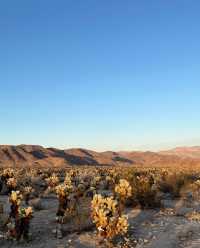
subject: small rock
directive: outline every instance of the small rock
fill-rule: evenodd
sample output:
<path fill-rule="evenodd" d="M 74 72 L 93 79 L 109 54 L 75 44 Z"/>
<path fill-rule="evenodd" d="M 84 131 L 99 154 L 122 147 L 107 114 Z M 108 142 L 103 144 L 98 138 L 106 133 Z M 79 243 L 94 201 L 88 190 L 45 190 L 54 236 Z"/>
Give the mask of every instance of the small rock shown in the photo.
<path fill-rule="evenodd" d="M 36 198 L 34 199 L 33 199 L 29 201 L 29 205 L 33 207 L 34 209 L 39 211 L 45 209 L 45 207 L 41 199 L 40 198 Z"/>
<path fill-rule="evenodd" d="M 154 233 L 150 232 L 149 231 L 148 236 L 149 239 L 152 238 L 153 234 Z"/>

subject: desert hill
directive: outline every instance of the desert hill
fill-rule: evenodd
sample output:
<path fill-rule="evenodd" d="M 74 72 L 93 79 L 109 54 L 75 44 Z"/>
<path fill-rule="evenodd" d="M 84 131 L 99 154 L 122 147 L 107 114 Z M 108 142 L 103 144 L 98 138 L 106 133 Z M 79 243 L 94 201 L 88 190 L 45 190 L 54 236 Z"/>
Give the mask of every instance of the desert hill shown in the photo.
<path fill-rule="evenodd" d="M 143 152 L 139 151 L 127 152 L 114 152 L 110 151 L 102 152 L 97 152 L 80 148 L 63 150 L 54 148 L 45 148 L 41 146 L 35 145 L 20 145 L 16 146 L 8 145 L 0 145 L 0 166 L 52 166 L 56 167 L 65 166 L 82 165 L 99 166 L 108 165 L 114 166 L 119 165 L 142 166 L 180 166 L 187 165 L 191 166 L 196 165 L 200 165 L 200 148 L 177 148 L 172 150 L 159 152 Z"/>
<path fill-rule="evenodd" d="M 190 147 L 179 147 L 169 150 L 160 152 L 160 154 L 171 155 L 175 155 L 181 157 L 188 157 L 196 159 L 200 159 L 200 146 L 194 146 Z"/>

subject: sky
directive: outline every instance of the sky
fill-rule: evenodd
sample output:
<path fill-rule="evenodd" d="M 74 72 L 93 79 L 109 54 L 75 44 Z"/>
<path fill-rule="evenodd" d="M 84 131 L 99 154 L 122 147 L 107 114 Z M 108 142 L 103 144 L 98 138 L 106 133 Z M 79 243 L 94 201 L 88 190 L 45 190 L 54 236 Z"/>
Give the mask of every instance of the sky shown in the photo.
<path fill-rule="evenodd" d="M 200 145 L 200 75 L 200 17 L 199 13 L 200 1 L 178 0 L 142 0 L 138 1 L 130 0 L 53 0 L 1 0 L 0 5 L 0 144 L 39 144 L 47 147 L 51 146 L 61 148 L 80 147 L 99 151 L 110 150 L 161 150 L 176 146 L 191 145 Z"/>

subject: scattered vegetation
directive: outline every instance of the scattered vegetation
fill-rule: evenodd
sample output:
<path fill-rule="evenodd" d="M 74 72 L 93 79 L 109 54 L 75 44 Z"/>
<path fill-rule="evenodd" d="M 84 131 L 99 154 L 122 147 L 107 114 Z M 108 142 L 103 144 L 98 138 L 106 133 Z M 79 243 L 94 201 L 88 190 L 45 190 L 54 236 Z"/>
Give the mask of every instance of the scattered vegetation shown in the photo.
<path fill-rule="evenodd" d="M 39 199 L 51 194 L 57 196 L 58 205 L 57 212 L 55 212 L 56 223 L 55 228 L 55 233 L 57 238 L 62 238 L 65 233 L 62 228 L 64 224 L 72 221 L 80 233 L 83 230 L 82 225 L 88 219 L 94 224 L 89 227 L 96 231 L 101 241 L 104 240 L 109 247 L 116 238 L 125 236 L 128 232 L 129 228 L 129 222 L 125 213 L 127 208 L 134 208 L 135 206 L 143 208 L 157 208 L 161 207 L 161 203 L 164 196 L 168 195 L 172 198 L 185 197 L 189 191 L 191 199 L 199 200 L 200 192 L 200 178 L 197 172 L 188 169 L 174 171 L 171 169 L 146 168 L 114 167 L 76 167 L 74 168 L 59 169 L 39 168 L 15 168 L 0 169 L 0 188 L 1 194 L 7 195 L 10 203 L 10 212 L 4 227 L 5 237 L 9 239 L 21 240 L 19 239 L 30 240 L 30 223 L 33 216 L 33 209 L 29 204 L 30 200 L 35 198 Z M 200 218 L 198 214 L 195 213 L 187 218 L 194 219 Z"/>

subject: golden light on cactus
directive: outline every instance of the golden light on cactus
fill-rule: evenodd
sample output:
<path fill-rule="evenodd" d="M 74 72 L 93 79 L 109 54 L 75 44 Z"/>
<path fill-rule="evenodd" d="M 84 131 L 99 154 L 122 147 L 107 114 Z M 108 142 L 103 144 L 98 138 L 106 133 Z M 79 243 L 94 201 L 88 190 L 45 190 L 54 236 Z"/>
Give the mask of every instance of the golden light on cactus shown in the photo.
<path fill-rule="evenodd" d="M 14 170 L 10 168 L 6 168 L 8 169 L 4 169 L 1 174 L 3 176 L 9 178 L 9 177 L 13 177 L 14 173 Z"/>
<path fill-rule="evenodd" d="M 119 217 L 116 227 L 118 233 L 122 233 L 123 234 L 127 233 L 128 229 L 128 220 L 127 216 L 123 215 L 120 217 Z"/>
<path fill-rule="evenodd" d="M 118 183 L 115 187 L 115 191 L 121 198 L 126 199 L 132 195 L 132 189 L 128 181 L 124 179 L 120 179 L 119 184 Z"/>
<path fill-rule="evenodd" d="M 91 184 L 92 186 L 96 187 L 99 183 L 101 181 L 101 177 L 100 176 L 96 176 L 92 179 Z"/>
<path fill-rule="evenodd" d="M 117 235 L 126 233 L 128 228 L 128 222 L 126 217 L 125 216 L 121 216 L 119 209 L 119 205 L 117 201 L 112 196 L 110 197 L 104 197 L 98 194 L 96 194 L 93 198 L 91 205 L 93 222 L 94 222 L 100 235 L 106 238 L 112 238 Z"/>
<path fill-rule="evenodd" d="M 111 181 L 112 179 L 113 178 L 109 175 L 106 176 L 106 181 Z"/>
<path fill-rule="evenodd" d="M 32 216 L 33 212 L 33 211 L 32 207 L 27 207 L 29 208 L 25 208 L 25 212 L 26 218 L 28 216 Z"/>
<path fill-rule="evenodd" d="M 12 191 L 9 199 L 11 203 L 12 203 L 19 206 L 21 202 L 21 201 L 23 198 L 21 193 L 19 192 L 21 191 Z"/>
<path fill-rule="evenodd" d="M 69 185 L 73 184 L 72 183 L 71 175 L 66 174 L 64 182 L 64 184 Z"/>
<path fill-rule="evenodd" d="M 55 191 L 59 198 L 60 197 L 65 197 L 69 195 L 69 192 L 70 194 L 72 190 L 72 186 L 70 185 L 61 184 L 59 185 L 55 188 Z"/>
<path fill-rule="evenodd" d="M 24 188 L 23 192 L 24 190 L 24 194 L 29 194 L 35 191 L 34 190 L 31 186 L 27 186 L 25 187 Z"/>
<path fill-rule="evenodd" d="M 194 183 L 199 189 L 200 187 L 200 180 L 199 179 L 195 181 Z"/>
<path fill-rule="evenodd" d="M 31 218 L 33 214 L 33 210 L 32 207 L 29 207 L 25 208 L 19 208 L 19 213 L 20 217 L 24 218 L 28 218 L 26 217 Z"/>
<path fill-rule="evenodd" d="M 58 185 L 59 183 L 59 179 L 55 173 L 53 173 L 51 177 L 50 175 L 50 177 L 46 179 L 46 181 L 49 187 L 53 188 L 54 187 Z"/>
<path fill-rule="evenodd" d="M 8 179 L 7 182 L 7 186 L 14 188 L 16 188 L 17 184 L 17 180 L 14 178 L 12 177 Z"/>

